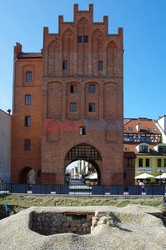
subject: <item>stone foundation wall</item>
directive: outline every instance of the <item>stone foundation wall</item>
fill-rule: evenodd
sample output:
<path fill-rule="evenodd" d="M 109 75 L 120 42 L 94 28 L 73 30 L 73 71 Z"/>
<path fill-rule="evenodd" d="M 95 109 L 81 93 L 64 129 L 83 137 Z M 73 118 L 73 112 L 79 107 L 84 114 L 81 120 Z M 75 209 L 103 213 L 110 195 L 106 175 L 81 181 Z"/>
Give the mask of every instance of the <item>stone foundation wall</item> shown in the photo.
<path fill-rule="evenodd" d="M 47 235 L 65 233 L 74 233 L 82 235 L 91 233 L 92 219 L 94 215 L 94 213 L 86 214 L 63 213 L 37 213 L 33 212 L 31 215 L 30 222 L 30 226 L 29 224 L 30 229 L 34 231 L 43 235 Z"/>

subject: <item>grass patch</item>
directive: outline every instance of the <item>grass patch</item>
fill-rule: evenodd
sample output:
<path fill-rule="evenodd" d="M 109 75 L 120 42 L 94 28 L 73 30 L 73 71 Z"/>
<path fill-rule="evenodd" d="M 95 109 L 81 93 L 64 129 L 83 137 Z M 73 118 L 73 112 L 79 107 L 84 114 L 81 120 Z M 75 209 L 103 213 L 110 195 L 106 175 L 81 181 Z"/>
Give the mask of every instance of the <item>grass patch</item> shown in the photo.
<path fill-rule="evenodd" d="M 28 208 L 32 206 L 112 206 L 123 207 L 129 204 L 136 204 L 153 206 L 161 208 L 162 204 L 162 197 L 152 198 L 132 198 L 110 197 L 95 197 L 65 197 L 61 196 L 59 197 L 55 196 L 23 195 L 0 195 L 0 204 L 2 204 L 6 203 L 9 205 L 18 206 L 24 208 Z"/>

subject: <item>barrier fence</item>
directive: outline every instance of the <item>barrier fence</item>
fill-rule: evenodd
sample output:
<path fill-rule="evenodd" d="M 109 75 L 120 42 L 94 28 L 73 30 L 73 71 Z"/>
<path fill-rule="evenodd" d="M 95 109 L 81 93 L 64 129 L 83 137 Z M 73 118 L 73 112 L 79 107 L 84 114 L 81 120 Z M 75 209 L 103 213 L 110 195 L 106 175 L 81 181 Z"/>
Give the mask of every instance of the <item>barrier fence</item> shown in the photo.
<path fill-rule="evenodd" d="M 15 193 L 20 194 L 47 194 L 68 195 L 88 195 L 86 196 L 93 195 L 113 196 L 126 195 L 148 195 L 152 196 L 161 195 L 165 195 L 166 191 L 166 186 L 158 185 L 145 186 L 144 190 L 143 188 L 142 190 L 141 186 L 136 185 L 130 186 L 120 186 L 116 185 L 108 186 L 103 185 L 97 186 L 75 185 L 59 185 L 39 184 L 35 184 L 31 185 L 25 184 L 15 184 L 9 183 L 11 184 L 0 184 L 0 194 L 11 194 Z"/>

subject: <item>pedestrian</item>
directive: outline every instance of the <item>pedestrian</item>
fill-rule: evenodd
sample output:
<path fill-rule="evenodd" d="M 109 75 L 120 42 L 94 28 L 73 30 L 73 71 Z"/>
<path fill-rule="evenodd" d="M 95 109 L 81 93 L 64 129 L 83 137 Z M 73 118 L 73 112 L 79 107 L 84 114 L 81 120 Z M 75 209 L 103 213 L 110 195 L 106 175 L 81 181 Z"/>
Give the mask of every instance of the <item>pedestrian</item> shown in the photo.
<path fill-rule="evenodd" d="M 142 192 L 146 191 L 145 190 L 145 185 L 143 181 L 138 180 L 138 184 L 141 188 Z"/>

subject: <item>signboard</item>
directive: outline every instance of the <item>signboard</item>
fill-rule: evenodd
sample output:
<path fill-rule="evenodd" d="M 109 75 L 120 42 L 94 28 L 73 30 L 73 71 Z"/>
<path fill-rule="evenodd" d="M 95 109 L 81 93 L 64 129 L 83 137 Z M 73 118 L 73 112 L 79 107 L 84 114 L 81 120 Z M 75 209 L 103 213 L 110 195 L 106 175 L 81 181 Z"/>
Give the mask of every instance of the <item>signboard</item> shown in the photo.
<path fill-rule="evenodd" d="M 166 172 L 166 168 L 158 168 L 157 171 L 157 172 L 161 173 L 160 172 L 164 173 L 163 172 L 165 173 Z"/>
<path fill-rule="evenodd" d="M 150 168 L 137 168 L 136 172 L 139 173 L 143 173 L 141 172 L 147 173 L 151 173 L 152 171 L 152 169 Z"/>

